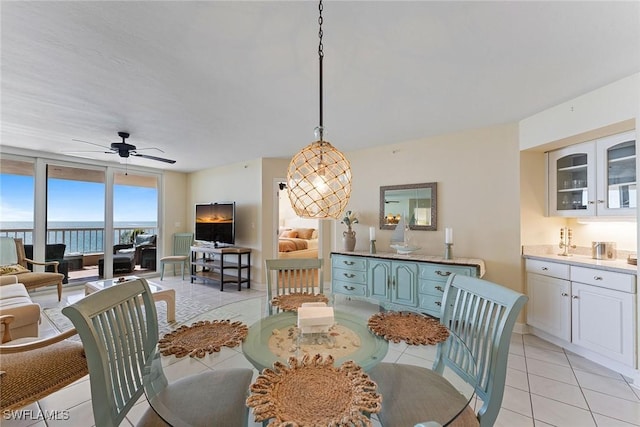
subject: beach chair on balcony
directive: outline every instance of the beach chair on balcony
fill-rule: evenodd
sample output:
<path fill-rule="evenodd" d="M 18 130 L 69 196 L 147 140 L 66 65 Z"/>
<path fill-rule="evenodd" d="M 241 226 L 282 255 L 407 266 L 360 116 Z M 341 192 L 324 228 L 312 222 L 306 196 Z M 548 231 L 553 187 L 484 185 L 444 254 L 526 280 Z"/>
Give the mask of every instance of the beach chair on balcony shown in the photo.
<path fill-rule="evenodd" d="M 58 272 L 59 261 L 43 262 L 39 262 L 26 258 L 24 246 L 22 238 L 0 237 L 0 275 L 17 275 L 19 283 L 23 284 L 28 291 L 39 287 L 55 285 L 57 287 L 58 301 L 61 301 L 62 289 L 62 285 L 65 275 Z M 28 265 L 46 266 L 53 266 L 53 272 L 33 272 L 29 270 Z"/>

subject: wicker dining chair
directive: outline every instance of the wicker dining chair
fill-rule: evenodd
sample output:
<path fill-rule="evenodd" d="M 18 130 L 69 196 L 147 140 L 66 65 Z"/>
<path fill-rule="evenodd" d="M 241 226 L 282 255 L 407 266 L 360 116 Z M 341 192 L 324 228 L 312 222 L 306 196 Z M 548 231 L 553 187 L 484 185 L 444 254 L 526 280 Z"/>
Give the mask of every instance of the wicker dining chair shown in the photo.
<path fill-rule="evenodd" d="M 445 366 L 449 366 L 463 379 L 474 385 L 476 394 L 483 402 L 476 415 L 469 406 L 450 426 L 474 426 L 488 427 L 494 425 L 502 403 L 505 384 L 508 353 L 512 331 L 517 317 L 527 300 L 527 296 L 486 280 L 460 275 L 451 275 L 447 281 L 442 302 L 440 323 L 446 326 L 463 341 L 471 351 L 475 363 L 461 356 L 465 354 L 446 341 L 438 345 L 433 369 L 402 364 L 382 363 L 373 368 L 370 372 L 372 379 L 377 382 L 382 396 L 392 396 L 384 400 L 378 418 L 383 426 L 401 426 L 431 425 L 430 414 L 425 412 L 420 402 L 426 397 L 425 385 L 433 379 L 434 373 L 442 373 Z"/>
<path fill-rule="evenodd" d="M 118 427 L 129 411 L 144 393 L 143 379 L 146 363 L 158 343 L 158 326 L 155 306 L 147 280 L 139 278 L 91 294 L 62 310 L 63 314 L 69 317 L 78 331 L 86 352 L 90 378 L 92 403 L 94 418 L 97 427 Z M 185 377 L 168 385 L 164 375 L 155 380 L 167 384 L 162 393 L 162 401 L 170 412 L 190 426 L 214 425 L 235 426 L 245 426 L 248 420 L 248 409 L 244 404 L 252 377 L 252 370 L 244 368 L 229 368 L 212 370 Z M 140 425 L 166 425 L 150 407 L 142 416 Z"/>

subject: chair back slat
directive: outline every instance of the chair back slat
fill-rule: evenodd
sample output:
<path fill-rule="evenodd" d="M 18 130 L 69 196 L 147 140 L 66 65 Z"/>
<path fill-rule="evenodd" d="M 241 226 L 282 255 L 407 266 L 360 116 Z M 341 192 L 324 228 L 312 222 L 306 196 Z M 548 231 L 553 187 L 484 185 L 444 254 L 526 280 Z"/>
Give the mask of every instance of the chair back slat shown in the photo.
<path fill-rule="evenodd" d="M 317 258 L 302 258 L 298 259 L 274 259 L 265 261 L 267 280 L 267 300 L 271 301 L 275 296 L 297 292 L 318 293 L 323 293 L 324 289 L 323 282 L 323 259 Z M 268 303 L 270 314 L 272 309 Z"/>
<path fill-rule="evenodd" d="M 501 286 L 481 279 L 459 275 L 451 275 L 448 280 L 443 298 L 441 317 L 441 323 L 450 328 L 468 347 L 473 357 L 473 361 L 466 358 L 460 348 L 445 343 L 438 348 L 433 368 L 441 373 L 445 365 L 453 369 L 464 378 L 472 379 L 476 386 L 476 393 L 484 402 L 478 413 L 481 426 L 491 426 L 495 421 L 502 402 L 506 375 L 506 368 L 511 335 L 517 317 L 528 298 L 524 295 Z"/>
<path fill-rule="evenodd" d="M 111 287 L 92 294 L 62 310 L 63 314 L 70 318 L 77 330 L 85 349 L 89 369 L 94 417 L 98 427 L 106 426 L 110 427 L 119 425 L 127 413 L 143 393 L 143 378 L 145 363 L 155 347 L 158 340 L 157 316 L 149 287 L 145 279 L 140 278 Z"/>
<path fill-rule="evenodd" d="M 190 249 L 193 244 L 193 240 L 194 236 L 193 233 L 174 233 L 173 250 L 173 255 L 180 256 L 190 255 Z"/>

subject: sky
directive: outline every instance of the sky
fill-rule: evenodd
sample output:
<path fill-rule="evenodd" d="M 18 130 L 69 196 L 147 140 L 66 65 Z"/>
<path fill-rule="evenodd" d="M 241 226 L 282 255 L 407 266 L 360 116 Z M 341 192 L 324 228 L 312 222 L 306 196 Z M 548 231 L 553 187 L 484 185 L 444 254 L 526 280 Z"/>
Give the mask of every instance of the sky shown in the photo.
<path fill-rule="evenodd" d="M 105 185 L 100 183 L 55 179 L 50 179 L 48 185 L 48 210 L 47 217 L 48 221 L 104 221 L 104 203 Z M 30 176 L 0 174 L 0 221 L 33 221 L 34 203 L 34 178 Z M 157 189 L 153 188 L 114 185 L 114 222 L 157 221 Z"/>

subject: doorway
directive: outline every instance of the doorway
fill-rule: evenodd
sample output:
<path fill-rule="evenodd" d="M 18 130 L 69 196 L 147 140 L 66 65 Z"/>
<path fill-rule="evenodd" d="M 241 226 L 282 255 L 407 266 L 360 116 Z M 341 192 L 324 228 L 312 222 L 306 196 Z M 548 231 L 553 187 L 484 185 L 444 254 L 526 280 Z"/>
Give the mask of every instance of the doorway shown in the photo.
<path fill-rule="evenodd" d="M 320 221 L 316 219 L 311 219 L 301 218 L 296 215 L 291 205 L 285 180 L 278 180 L 276 184 L 277 210 L 276 220 L 277 222 L 277 258 L 287 259 L 288 258 L 320 258 Z"/>

